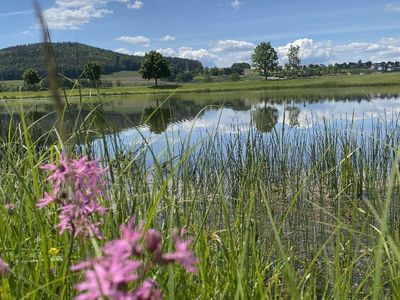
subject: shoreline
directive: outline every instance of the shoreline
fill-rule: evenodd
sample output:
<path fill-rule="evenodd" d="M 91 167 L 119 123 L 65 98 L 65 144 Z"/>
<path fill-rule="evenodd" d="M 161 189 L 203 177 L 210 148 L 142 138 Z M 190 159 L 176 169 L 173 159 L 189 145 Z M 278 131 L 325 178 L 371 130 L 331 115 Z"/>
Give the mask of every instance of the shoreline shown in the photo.
<path fill-rule="evenodd" d="M 81 96 L 84 97 L 136 95 L 159 95 L 172 94 L 225 92 L 246 91 L 271 91 L 313 89 L 356 88 L 371 87 L 393 87 L 400 86 L 400 73 L 386 73 L 384 74 L 358 75 L 331 77 L 328 76 L 324 77 L 310 78 L 290 79 L 277 81 L 273 80 L 267 81 L 266 80 L 213 83 L 184 83 L 181 85 L 171 85 L 171 89 L 166 85 L 157 88 L 149 86 L 129 86 L 94 89 L 81 89 Z M 49 91 L 41 91 L 35 92 L 28 91 L 24 92 L 0 92 L 0 99 L 4 100 L 41 99 L 47 98 L 51 96 Z M 80 97 L 79 89 L 65 90 L 67 97 Z"/>

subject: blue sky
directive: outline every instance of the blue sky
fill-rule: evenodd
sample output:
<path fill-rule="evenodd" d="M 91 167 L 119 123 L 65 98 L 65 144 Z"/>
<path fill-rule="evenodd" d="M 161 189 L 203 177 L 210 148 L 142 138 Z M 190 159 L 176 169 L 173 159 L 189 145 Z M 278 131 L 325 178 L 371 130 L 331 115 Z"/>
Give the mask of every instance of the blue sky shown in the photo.
<path fill-rule="evenodd" d="M 255 45 L 262 41 L 270 41 L 277 50 L 283 64 L 289 44 L 298 44 L 301 48 L 301 57 L 304 63 L 328 63 L 361 60 L 367 61 L 400 60 L 400 1 L 368 0 L 282 0 L 278 1 L 268 0 L 41 0 L 41 4 L 50 27 L 53 41 L 74 41 L 131 54 L 141 54 L 150 50 L 158 50 L 165 55 L 199 59 L 206 65 L 229 66 L 236 61 L 249 61 Z M 40 42 L 40 37 L 31 0 L 20 0 L 16 1 L 2 0 L 0 4 L 0 48 L 21 44 Z"/>

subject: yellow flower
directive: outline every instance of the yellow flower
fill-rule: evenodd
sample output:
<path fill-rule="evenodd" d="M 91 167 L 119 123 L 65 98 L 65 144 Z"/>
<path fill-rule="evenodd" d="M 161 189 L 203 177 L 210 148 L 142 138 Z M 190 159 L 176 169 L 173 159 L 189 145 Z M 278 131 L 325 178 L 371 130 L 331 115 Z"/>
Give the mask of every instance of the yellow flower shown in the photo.
<path fill-rule="evenodd" d="M 55 255 L 59 253 L 60 249 L 61 248 L 50 248 L 48 252 L 49 255 Z"/>

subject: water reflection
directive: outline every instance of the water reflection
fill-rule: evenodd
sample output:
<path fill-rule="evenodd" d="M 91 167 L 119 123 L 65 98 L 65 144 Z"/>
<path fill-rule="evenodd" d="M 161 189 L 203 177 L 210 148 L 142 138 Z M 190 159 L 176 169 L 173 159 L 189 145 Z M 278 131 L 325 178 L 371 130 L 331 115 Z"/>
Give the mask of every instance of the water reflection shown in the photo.
<path fill-rule="evenodd" d="M 143 137 L 161 147 L 165 141 L 165 137 L 175 140 L 186 138 L 190 133 L 193 140 L 204 137 L 208 132 L 215 130 L 222 132 L 236 132 L 246 130 L 252 125 L 259 131 L 267 134 L 271 132 L 274 127 L 278 130 L 285 124 L 297 129 L 302 130 L 321 124 L 326 121 L 350 120 L 356 124 L 374 119 L 383 119 L 399 115 L 400 109 L 398 97 L 400 89 L 385 93 L 370 93 L 368 89 L 352 90 L 341 89 L 339 95 L 337 90 L 322 90 L 299 91 L 293 90 L 282 92 L 275 91 L 267 92 L 181 94 L 160 96 L 129 96 L 111 97 L 102 103 L 81 106 L 76 104 L 66 111 L 65 122 L 69 132 L 73 131 L 77 124 L 82 128 L 93 129 L 89 139 L 96 139 L 96 128 L 101 128 L 101 133 L 106 134 L 117 131 L 122 133 L 123 141 L 128 144 L 135 143 Z M 26 119 L 28 124 L 35 128 L 34 137 L 39 137 L 54 126 L 56 115 L 52 111 L 52 104 L 32 102 L 23 104 Z M 18 113 L 10 114 L 10 107 L 0 107 L 0 133 L 3 138 L 7 136 L 10 120 L 16 125 L 20 119 L 20 103 L 13 108 Z"/>
<path fill-rule="evenodd" d="M 149 108 L 145 108 L 143 115 L 144 124 L 148 125 L 150 132 L 157 134 L 160 134 L 164 132 L 168 127 L 172 120 L 172 114 L 170 110 L 162 107 L 158 107 L 154 108 L 150 107 Z"/>
<path fill-rule="evenodd" d="M 274 128 L 278 121 L 279 113 L 278 109 L 270 106 L 268 106 L 264 102 L 264 106 L 253 111 L 252 112 L 252 119 L 255 125 L 255 126 L 259 131 L 264 133 L 271 132 L 273 128 Z"/>
<path fill-rule="evenodd" d="M 288 113 L 288 118 L 289 126 L 295 127 L 299 127 L 300 125 L 299 116 L 301 111 L 299 107 L 295 106 L 291 106 L 286 108 L 286 112 Z"/>

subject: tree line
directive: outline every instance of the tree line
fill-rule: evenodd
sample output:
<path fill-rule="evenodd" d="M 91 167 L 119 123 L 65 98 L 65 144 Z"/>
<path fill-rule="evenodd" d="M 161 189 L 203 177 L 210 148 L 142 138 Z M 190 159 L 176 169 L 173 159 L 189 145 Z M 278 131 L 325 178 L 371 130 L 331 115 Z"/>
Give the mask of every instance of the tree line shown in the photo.
<path fill-rule="evenodd" d="M 78 43 L 66 42 L 68 43 L 53 43 L 53 47 L 60 73 L 69 78 L 78 78 L 83 71 L 83 66 L 91 62 L 95 62 L 101 65 L 102 69 L 102 74 L 108 74 L 120 71 L 130 70 L 131 71 L 139 71 L 143 57 L 123 54 L 86 45 Z M 7 80 L 21 80 L 26 69 L 35 69 L 40 77 L 46 77 L 46 68 L 43 62 L 44 60 L 41 43 L 25 45 L 7 48 L 0 50 L 0 81 Z M 169 58 L 168 56 L 167 60 L 175 74 L 188 71 L 192 72 L 196 74 L 202 72 L 204 66 L 198 61 L 189 59 L 177 58 Z"/>

